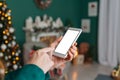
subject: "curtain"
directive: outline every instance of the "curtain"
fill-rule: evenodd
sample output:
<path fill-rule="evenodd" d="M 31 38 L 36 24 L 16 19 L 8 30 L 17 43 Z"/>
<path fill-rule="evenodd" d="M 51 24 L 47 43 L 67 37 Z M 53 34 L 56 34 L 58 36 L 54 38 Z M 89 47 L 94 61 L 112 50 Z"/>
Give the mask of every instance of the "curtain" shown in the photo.
<path fill-rule="evenodd" d="M 100 7 L 99 22 L 98 37 L 98 55 L 99 63 L 104 65 L 108 65 L 114 67 L 119 63 L 120 63 L 120 0 L 100 0 Z"/>

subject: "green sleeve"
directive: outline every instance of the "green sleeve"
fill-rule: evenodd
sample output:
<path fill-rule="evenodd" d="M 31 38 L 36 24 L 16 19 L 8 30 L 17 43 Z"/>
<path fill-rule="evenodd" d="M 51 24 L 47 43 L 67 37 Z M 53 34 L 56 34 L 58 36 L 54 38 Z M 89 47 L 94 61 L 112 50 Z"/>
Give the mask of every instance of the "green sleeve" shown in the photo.
<path fill-rule="evenodd" d="M 22 67 L 22 68 L 12 72 L 10 72 L 5 76 L 5 80 L 48 80 L 49 79 L 49 75 L 47 72 L 46 76 L 43 71 L 37 66 L 32 64 L 29 64 Z"/>

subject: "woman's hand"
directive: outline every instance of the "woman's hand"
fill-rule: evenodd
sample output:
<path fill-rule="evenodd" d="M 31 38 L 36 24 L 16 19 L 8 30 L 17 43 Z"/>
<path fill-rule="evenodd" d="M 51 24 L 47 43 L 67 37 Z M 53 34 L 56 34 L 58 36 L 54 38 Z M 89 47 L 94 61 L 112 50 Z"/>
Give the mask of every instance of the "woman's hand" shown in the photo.
<path fill-rule="evenodd" d="M 28 64 L 34 64 L 41 68 L 42 69 L 44 73 L 48 72 L 54 64 L 54 63 L 51 58 L 52 56 L 53 48 L 49 48 L 51 47 L 47 48 L 40 49 L 34 52 L 29 61 Z"/>
<path fill-rule="evenodd" d="M 77 43 L 74 43 L 69 50 L 68 53 L 67 57 L 65 59 L 54 56 L 52 56 L 52 60 L 54 61 L 54 65 L 53 68 L 56 68 L 68 61 L 71 61 L 75 56 L 73 55 L 75 55 L 77 51 L 77 46 L 76 48 Z M 51 47 L 56 48 L 56 47 L 59 43 L 61 41 L 62 37 L 59 38 L 54 42 L 51 44 Z"/>

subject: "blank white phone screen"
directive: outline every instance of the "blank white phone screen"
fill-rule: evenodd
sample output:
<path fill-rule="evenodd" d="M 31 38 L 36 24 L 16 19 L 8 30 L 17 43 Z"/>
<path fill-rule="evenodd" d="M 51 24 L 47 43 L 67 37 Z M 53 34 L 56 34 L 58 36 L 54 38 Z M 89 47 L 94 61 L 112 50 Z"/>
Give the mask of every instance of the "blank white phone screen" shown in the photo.
<path fill-rule="evenodd" d="M 77 36 L 79 33 L 79 31 L 72 30 L 68 30 L 59 44 L 56 48 L 55 51 L 56 52 L 63 54 L 66 54 L 69 49 L 75 40 Z"/>

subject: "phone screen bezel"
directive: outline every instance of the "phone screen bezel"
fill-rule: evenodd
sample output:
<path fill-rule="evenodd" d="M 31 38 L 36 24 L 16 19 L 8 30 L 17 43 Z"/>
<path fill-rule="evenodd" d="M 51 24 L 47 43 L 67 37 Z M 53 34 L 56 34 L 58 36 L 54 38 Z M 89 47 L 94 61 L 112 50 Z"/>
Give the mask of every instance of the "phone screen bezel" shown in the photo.
<path fill-rule="evenodd" d="M 69 30 L 73 30 L 73 31 L 79 31 L 79 33 L 77 35 L 74 40 L 72 41 L 71 45 L 72 45 L 78 38 L 82 31 L 82 29 L 79 28 L 72 28 L 70 27 L 70 28 L 69 27 L 67 31 Z M 63 54 L 59 52 L 56 52 L 56 49 L 54 50 L 54 54 L 53 55 L 57 56 L 62 58 L 66 58 L 67 55 L 67 53 L 66 54 Z M 70 48 L 71 46 L 68 47 Z M 69 49 L 66 51 L 67 52 Z M 64 38 L 64 35 L 63 38 Z M 58 44 L 59 45 L 59 44 Z M 57 47 L 56 47 L 57 48 Z"/>

